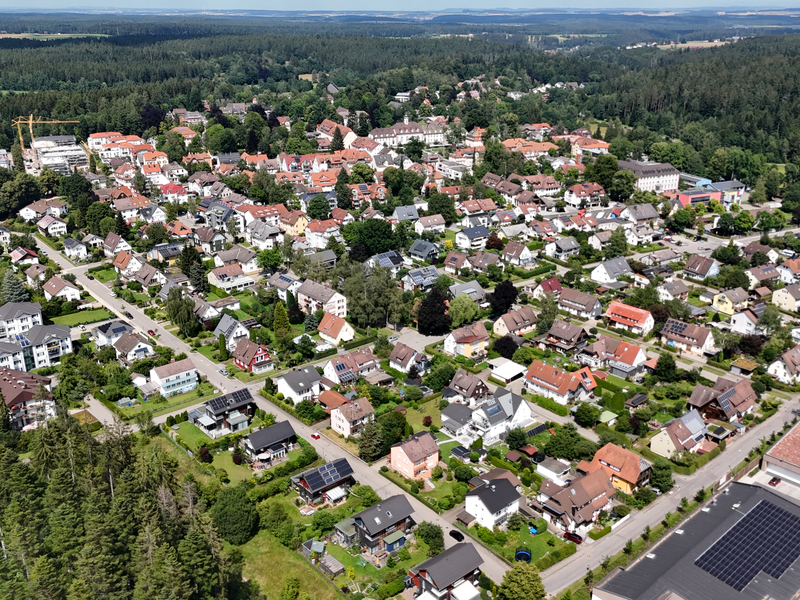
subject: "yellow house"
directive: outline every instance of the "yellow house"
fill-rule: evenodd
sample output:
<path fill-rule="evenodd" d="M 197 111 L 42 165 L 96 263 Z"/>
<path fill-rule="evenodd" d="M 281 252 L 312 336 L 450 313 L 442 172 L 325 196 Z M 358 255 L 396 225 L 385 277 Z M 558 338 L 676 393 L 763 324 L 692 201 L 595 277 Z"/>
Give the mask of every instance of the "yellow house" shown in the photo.
<path fill-rule="evenodd" d="M 307 217 L 303 212 L 296 210 L 292 210 L 281 215 L 279 219 L 278 226 L 284 233 L 287 233 L 292 236 L 303 236 L 309 221 Z"/>
<path fill-rule="evenodd" d="M 477 357 L 481 357 L 487 354 L 490 337 L 482 321 L 474 323 L 455 330 L 446 337 L 444 341 L 444 352 L 452 356 L 463 356 L 468 359 Z"/>
<path fill-rule="evenodd" d="M 591 462 L 581 461 L 577 466 L 577 470 L 583 472 L 588 475 L 602 469 L 608 476 L 613 487 L 627 494 L 631 494 L 639 487 L 645 486 L 650 482 L 651 466 L 638 455 L 633 452 L 609 442 L 597 452 Z"/>
<path fill-rule="evenodd" d="M 720 312 L 727 315 L 732 315 L 739 310 L 746 308 L 748 305 L 748 295 L 746 291 L 739 287 L 716 294 L 713 298 L 712 306 Z"/>
<path fill-rule="evenodd" d="M 773 293 L 772 303 L 779 308 L 791 312 L 796 311 L 800 305 L 800 284 L 795 284 L 779 289 Z"/>

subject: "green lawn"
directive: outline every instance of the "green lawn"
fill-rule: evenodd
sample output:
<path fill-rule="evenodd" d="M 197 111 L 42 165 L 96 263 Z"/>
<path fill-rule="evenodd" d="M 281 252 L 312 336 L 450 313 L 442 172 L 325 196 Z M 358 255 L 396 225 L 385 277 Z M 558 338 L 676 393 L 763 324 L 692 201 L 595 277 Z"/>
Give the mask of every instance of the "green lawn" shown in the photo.
<path fill-rule="evenodd" d="M 214 356 L 218 353 L 218 346 L 216 343 L 213 345 L 206 345 L 202 346 L 198 349 L 195 350 L 210 360 L 218 362 L 218 358 Z"/>
<path fill-rule="evenodd" d="M 220 452 L 216 451 L 212 452 L 213 458 L 212 465 L 217 469 L 224 469 L 227 473 L 230 479 L 231 484 L 235 485 L 240 482 L 251 479 L 254 475 L 253 471 L 244 463 L 238 466 L 234 464 L 231 453 L 226 450 Z"/>
<path fill-rule="evenodd" d="M 192 391 L 169 397 L 163 403 L 144 402 L 132 407 L 119 408 L 124 418 L 131 418 L 137 413 L 143 410 L 152 410 L 154 417 L 165 413 L 187 408 L 190 406 L 201 403 L 213 396 L 215 388 L 211 384 L 204 382 Z"/>
<path fill-rule="evenodd" d="M 63 316 L 50 318 L 52 322 L 57 325 L 68 326 L 72 327 L 76 325 L 94 323 L 115 317 L 111 312 L 104 308 L 90 309 Z"/>
<path fill-rule="evenodd" d="M 661 412 L 663 413 L 658 413 L 654 415 L 654 418 L 661 423 L 666 423 L 673 419 L 674 418 L 671 414 L 665 413 Z"/>
<path fill-rule="evenodd" d="M 420 497 L 427 498 L 434 498 L 437 502 L 443 498 L 453 495 L 453 484 L 458 482 L 452 481 L 448 481 L 444 476 L 436 483 L 438 484 L 434 490 L 422 492 L 420 493 Z"/>
<path fill-rule="evenodd" d="M 441 428 L 441 411 L 439 410 L 437 401 L 429 401 L 423 404 L 419 404 L 418 411 L 412 408 L 408 408 L 406 414 L 406 419 L 416 433 L 428 429 L 421 424 L 426 415 L 431 417 L 434 426 Z"/>
<path fill-rule="evenodd" d="M 340 587 L 347 584 L 346 572 L 348 567 L 352 567 L 355 573 L 355 582 L 364 583 L 378 580 L 383 573 L 371 564 L 360 560 L 360 556 L 353 556 L 346 549 L 334 544 L 328 544 L 326 548 L 327 552 L 342 563 L 345 567 L 345 573 L 336 578 L 335 583 Z M 427 546 L 422 541 L 418 541 L 412 545 L 406 546 L 411 555 L 409 559 L 397 562 L 395 568 L 404 572 L 427 558 Z"/>
<path fill-rule="evenodd" d="M 92 275 L 97 280 L 104 283 L 111 281 L 116 279 L 116 271 L 111 267 L 105 269 L 89 273 L 88 274 Z"/>
<path fill-rule="evenodd" d="M 440 459 L 445 462 L 448 462 L 450 458 L 450 451 L 454 448 L 460 445 L 460 443 L 456 441 L 450 442 L 439 445 L 440 453 Z"/>
<path fill-rule="evenodd" d="M 437 441 L 442 441 L 446 442 L 452 438 L 448 435 L 440 431 L 435 434 L 435 437 Z"/>
<path fill-rule="evenodd" d="M 454 244 L 455 242 L 455 238 L 456 232 L 453 231 L 449 229 L 445 229 L 445 240 L 449 240 L 453 241 Z"/>
<path fill-rule="evenodd" d="M 193 452 L 203 443 L 208 443 L 212 439 L 196 426 L 188 421 L 178 424 L 178 434 L 183 441 L 185 441 Z"/>
<path fill-rule="evenodd" d="M 523 527 L 519 533 L 515 535 L 509 535 L 507 543 L 502 547 L 497 544 L 484 544 L 513 563 L 516 550 L 521 546 L 525 546 L 531 551 L 532 563 L 546 555 L 562 549 L 569 543 L 547 531 L 534 535 L 530 534 L 528 527 Z M 548 545 L 549 539 L 555 542 L 553 546 Z M 538 524 L 544 526 L 544 522 L 540 519 Z M 471 529 L 469 533 L 474 533 Z"/>
<path fill-rule="evenodd" d="M 248 542 L 238 548 L 244 560 L 243 576 L 257 583 L 261 590 L 275 594 L 282 589 L 285 580 L 292 576 L 300 580 L 300 592 L 315 600 L 340 600 L 341 596 L 322 574 L 309 565 L 298 553 L 282 545 L 266 531 L 261 531 Z"/>

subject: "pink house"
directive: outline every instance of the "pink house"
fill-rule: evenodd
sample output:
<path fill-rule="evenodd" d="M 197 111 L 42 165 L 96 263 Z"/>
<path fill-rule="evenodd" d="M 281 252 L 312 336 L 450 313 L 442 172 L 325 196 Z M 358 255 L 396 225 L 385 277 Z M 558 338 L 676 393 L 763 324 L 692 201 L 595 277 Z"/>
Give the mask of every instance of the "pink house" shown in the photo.
<path fill-rule="evenodd" d="M 407 440 L 391 447 L 390 460 L 390 467 L 397 472 L 410 479 L 421 480 L 431 477 L 432 471 L 439 463 L 439 448 L 433 435 L 426 431 L 412 435 Z"/>

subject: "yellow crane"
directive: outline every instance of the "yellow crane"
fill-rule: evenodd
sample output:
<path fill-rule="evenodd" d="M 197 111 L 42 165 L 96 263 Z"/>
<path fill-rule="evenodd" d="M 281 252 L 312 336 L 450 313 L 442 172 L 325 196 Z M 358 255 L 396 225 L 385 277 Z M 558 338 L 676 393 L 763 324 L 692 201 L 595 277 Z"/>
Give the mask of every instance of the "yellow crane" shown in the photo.
<path fill-rule="evenodd" d="M 12 125 L 17 127 L 21 149 L 24 153 L 25 148 L 22 133 L 22 125 L 27 125 L 30 133 L 31 145 L 33 146 L 34 137 L 33 132 L 33 125 L 38 124 L 55 124 L 78 123 L 80 122 L 76 120 L 57 120 L 45 119 L 41 117 L 35 117 L 32 114 L 28 117 L 19 117 L 12 120 Z"/>

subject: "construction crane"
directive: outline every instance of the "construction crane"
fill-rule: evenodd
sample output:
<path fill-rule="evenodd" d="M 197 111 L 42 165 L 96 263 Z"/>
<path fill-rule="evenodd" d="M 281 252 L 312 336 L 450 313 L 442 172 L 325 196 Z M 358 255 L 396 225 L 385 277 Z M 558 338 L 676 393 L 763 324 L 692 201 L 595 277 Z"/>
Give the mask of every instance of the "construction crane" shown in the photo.
<path fill-rule="evenodd" d="M 30 133 L 31 145 L 33 147 L 34 138 L 33 131 L 33 124 L 56 124 L 79 123 L 77 120 L 55 120 L 45 119 L 41 117 L 34 118 L 32 114 L 28 117 L 19 117 L 12 120 L 12 125 L 17 127 L 18 131 L 21 150 L 24 152 L 25 150 L 24 142 L 22 134 L 22 125 L 27 125 Z"/>

